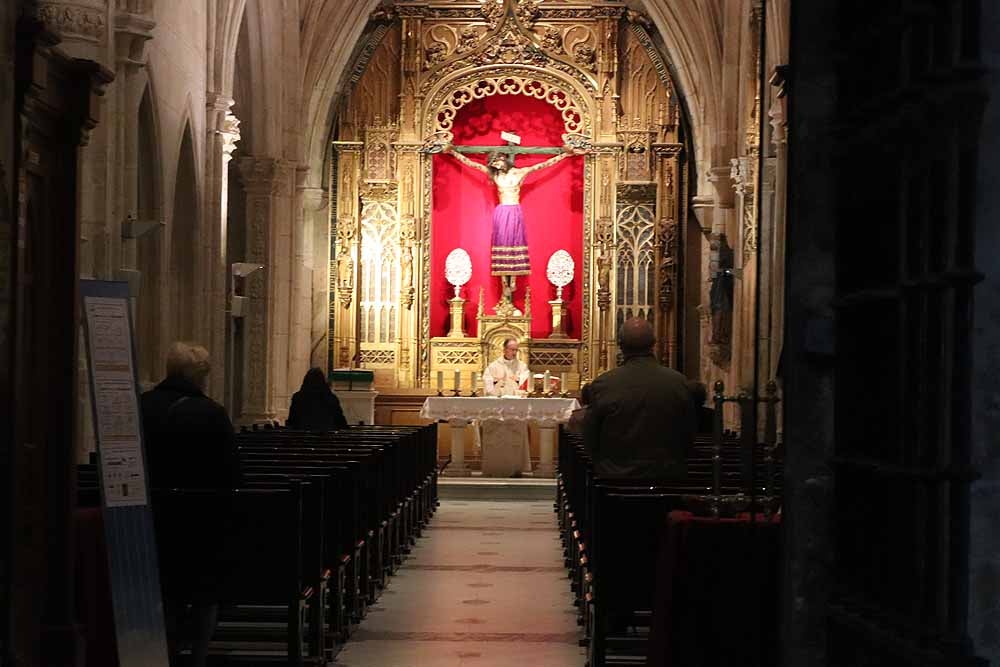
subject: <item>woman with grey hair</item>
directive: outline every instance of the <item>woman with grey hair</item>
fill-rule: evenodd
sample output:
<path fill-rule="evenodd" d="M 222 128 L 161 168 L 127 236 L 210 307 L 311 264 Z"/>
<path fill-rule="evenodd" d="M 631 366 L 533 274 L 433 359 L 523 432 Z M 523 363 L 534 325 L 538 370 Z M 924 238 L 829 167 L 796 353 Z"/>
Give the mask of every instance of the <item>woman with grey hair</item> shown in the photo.
<path fill-rule="evenodd" d="M 225 408 L 204 394 L 210 370 L 209 351 L 196 344 L 177 342 L 170 347 L 166 361 L 167 377 L 154 388 L 143 394 L 141 402 L 149 479 L 153 489 L 224 489 L 234 487 L 236 474 L 234 430 Z M 179 634 L 191 639 L 191 665 L 200 666 L 206 663 L 209 643 L 217 622 L 219 602 L 223 594 L 226 570 L 224 529 L 229 517 L 191 516 L 180 526 L 158 523 L 155 502 L 153 508 L 156 528 L 168 639 L 172 655 L 177 651 Z"/>

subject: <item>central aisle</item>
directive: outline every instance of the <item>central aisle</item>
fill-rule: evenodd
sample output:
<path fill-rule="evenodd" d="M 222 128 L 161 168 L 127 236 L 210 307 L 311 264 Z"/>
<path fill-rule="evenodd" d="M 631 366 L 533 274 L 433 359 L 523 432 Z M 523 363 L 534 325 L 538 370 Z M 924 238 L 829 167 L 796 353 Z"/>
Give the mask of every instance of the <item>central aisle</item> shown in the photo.
<path fill-rule="evenodd" d="M 341 652 L 335 664 L 348 667 L 510 667 L 533 665 L 552 667 L 579 667 L 585 663 L 585 650 L 576 644 L 579 635 L 551 501 L 471 501 L 443 500 L 430 525 L 396 576 Z"/>

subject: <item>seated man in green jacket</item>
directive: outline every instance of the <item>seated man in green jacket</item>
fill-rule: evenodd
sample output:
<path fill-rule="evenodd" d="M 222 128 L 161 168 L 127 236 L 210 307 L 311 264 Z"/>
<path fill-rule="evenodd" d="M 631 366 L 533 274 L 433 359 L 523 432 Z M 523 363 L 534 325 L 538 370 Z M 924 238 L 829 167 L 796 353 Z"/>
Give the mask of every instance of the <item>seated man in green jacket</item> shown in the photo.
<path fill-rule="evenodd" d="M 655 338 L 652 326 L 647 320 L 635 318 L 627 320 L 623 326 L 620 345 L 624 358 L 623 365 L 597 377 L 591 385 L 591 403 L 587 410 L 584 429 L 585 443 L 593 458 L 595 475 L 604 478 L 678 479 L 685 475 L 687 454 L 693 441 L 695 420 L 693 404 L 684 375 L 659 363 L 653 355 Z"/>

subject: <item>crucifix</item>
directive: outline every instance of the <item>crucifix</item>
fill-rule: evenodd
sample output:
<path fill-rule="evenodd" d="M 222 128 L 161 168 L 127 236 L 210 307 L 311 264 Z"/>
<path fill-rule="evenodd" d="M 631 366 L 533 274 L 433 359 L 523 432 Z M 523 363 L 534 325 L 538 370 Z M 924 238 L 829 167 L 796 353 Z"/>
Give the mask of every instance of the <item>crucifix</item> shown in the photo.
<path fill-rule="evenodd" d="M 521 312 L 512 305 L 517 277 L 531 274 L 523 213 L 520 204 L 520 191 L 523 181 L 529 174 L 549 167 L 568 157 L 585 154 L 590 146 L 586 138 L 579 135 L 564 135 L 565 146 L 561 147 L 522 147 L 520 136 L 503 131 L 500 136 L 507 144 L 500 146 L 453 146 L 440 132 L 425 143 L 424 151 L 428 153 L 448 152 L 462 164 L 485 174 L 496 185 L 499 201 L 492 215 L 491 274 L 501 278 L 502 297 L 494 308 L 496 314 L 520 316 Z M 538 164 L 522 168 L 515 166 L 514 159 L 517 154 L 554 154 L 554 156 Z M 465 154 L 485 152 L 488 156 L 485 164 L 470 160 Z"/>

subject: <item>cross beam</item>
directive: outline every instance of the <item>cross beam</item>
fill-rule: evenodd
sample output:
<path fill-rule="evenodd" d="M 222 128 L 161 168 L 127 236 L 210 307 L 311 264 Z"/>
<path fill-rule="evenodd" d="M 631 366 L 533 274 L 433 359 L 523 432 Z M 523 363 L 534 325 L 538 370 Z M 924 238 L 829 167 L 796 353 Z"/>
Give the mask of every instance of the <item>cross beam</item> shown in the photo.
<path fill-rule="evenodd" d="M 490 153 L 496 152 L 509 155 L 528 154 L 558 154 L 563 153 L 565 149 L 562 147 L 523 147 L 513 144 L 509 144 L 504 146 L 466 146 L 468 145 L 457 146 L 453 145 L 451 150 L 465 154 Z"/>

